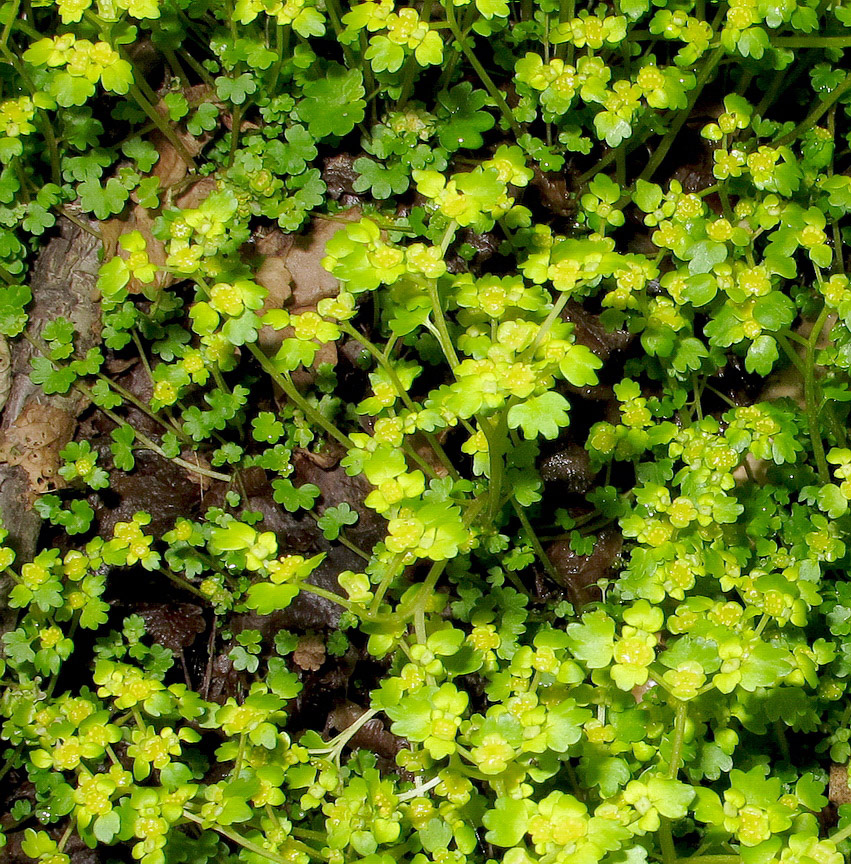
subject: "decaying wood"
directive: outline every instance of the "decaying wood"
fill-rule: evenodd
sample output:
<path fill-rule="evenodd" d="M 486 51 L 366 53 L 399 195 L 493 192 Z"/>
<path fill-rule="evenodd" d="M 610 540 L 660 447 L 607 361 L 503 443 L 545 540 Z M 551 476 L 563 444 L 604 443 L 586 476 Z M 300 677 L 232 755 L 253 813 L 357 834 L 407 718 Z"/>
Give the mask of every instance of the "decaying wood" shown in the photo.
<path fill-rule="evenodd" d="M 86 398 L 74 389 L 66 395 L 45 395 L 40 387 L 29 381 L 30 361 L 38 352 L 24 337 L 11 344 L 11 376 L 0 423 L 0 514 L 9 533 L 8 544 L 15 550 L 19 563 L 31 560 L 35 553 L 40 524 L 39 516 L 30 508 L 35 496 L 46 489 L 55 478 L 52 465 L 58 469 L 58 453 L 73 436 L 77 417 L 87 404 Z M 34 298 L 28 310 L 30 318 L 26 333 L 37 342 L 45 324 L 58 317 L 65 317 L 73 323 L 76 333 L 75 346 L 82 355 L 100 341 L 98 307 L 95 290 L 99 262 L 100 240 L 62 218 L 59 234 L 46 245 L 35 262 L 29 284 Z M 4 603 L 10 586 L 7 576 L 0 578 L 0 633 L 9 627 L 14 617 Z"/>

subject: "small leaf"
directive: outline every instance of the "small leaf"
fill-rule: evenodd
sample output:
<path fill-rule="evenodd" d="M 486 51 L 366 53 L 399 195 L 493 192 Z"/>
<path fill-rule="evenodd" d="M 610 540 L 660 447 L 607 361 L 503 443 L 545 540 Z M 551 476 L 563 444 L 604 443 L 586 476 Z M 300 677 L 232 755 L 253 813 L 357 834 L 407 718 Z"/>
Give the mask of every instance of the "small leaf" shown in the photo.
<path fill-rule="evenodd" d="M 264 581 L 251 586 L 247 593 L 245 604 L 248 608 L 253 609 L 261 615 L 265 615 L 287 608 L 300 591 L 296 585 L 284 584 L 275 585 Z"/>

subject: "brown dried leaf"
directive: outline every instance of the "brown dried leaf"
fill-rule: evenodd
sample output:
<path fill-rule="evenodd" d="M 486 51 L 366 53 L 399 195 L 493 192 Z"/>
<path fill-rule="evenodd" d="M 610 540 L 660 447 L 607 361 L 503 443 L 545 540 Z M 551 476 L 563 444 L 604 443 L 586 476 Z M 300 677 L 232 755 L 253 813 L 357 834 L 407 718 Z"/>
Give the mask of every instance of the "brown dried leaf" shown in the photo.
<path fill-rule="evenodd" d="M 159 159 L 148 176 L 159 178 L 160 202 L 165 205 L 173 203 L 182 208 L 194 208 L 215 188 L 216 182 L 210 178 L 200 178 L 192 182 L 189 176 L 189 166 L 175 147 L 158 130 L 151 133 L 151 140 L 159 154 Z M 152 227 L 158 211 L 149 210 L 138 204 L 138 197 L 135 192 L 131 197 L 136 204 L 126 219 L 114 219 L 101 223 L 100 228 L 103 239 L 105 261 L 118 254 L 126 258 L 129 254 L 117 244 L 121 235 L 139 230 L 146 242 L 148 256 L 151 262 L 161 267 L 165 264 L 167 258 L 164 244 L 152 235 Z M 174 132 L 190 156 L 197 156 L 209 140 L 211 133 L 195 136 L 190 134 L 182 126 L 172 126 Z M 213 91 L 206 84 L 184 89 L 183 94 L 191 105 L 208 100 Z M 166 288 L 175 281 L 171 274 L 161 271 L 156 274 L 154 285 L 159 288 Z M 140 293 L 145 286 L 133 277 L 128 285 L 129 293 Z M 167 118 L 168 110 L 161 100 L 156 106 L 156 110 Z M 176 195 L 172 201 L 173 188 L 177 186 Z M 186 185 L 187 177 L 191 182 Z"/>
<path fill-rule="evenodd" d="M 539 466 L 542 479 L 546 482 L 559 483 L 568 493 L 577 494 L 586 492 L 592 485 L 596 473 L 592 470 L 589 456 L 585 448 L 577 444 L 571 444 L 542 459 Z"/>
<path fill-rule="evenodd" d="M 851 787 L 849 787 L 848 764 L 842 765 L 835 763 L 830 767 L 828 797 L 830 801 L 837 806 L 845 804 L 851 803 Z"/>
<path fill-rule="evenodd" d="M 62 488 L 65 484 L 58 472 L 62 462 L 59 452 L 72 437 L 76 423 L 76 419 L 62 409 L 33 400 L 27 403 L 13 425 L 0 433 L 0 460 L 8 464 L 21 466 L 26 473 L 30 488 L 33 493 L 40 493 L 52 488 Z"/>
<path fill-rule="evenodd" d="M 206 631 L 206 623 L 201 608 L 193 603 L 146 603 L 134 605 L 134 612 L 142 617 L 145 622 L 147 632 L 156 642 L 173 651 L 177 652 L 192 645 L 198 635 Z"/>
<path fill-rule="evenodd" d="M 336 296 L 339 291 L 338 280 L 321 266 L 321 262 L 325 255 L 326 244 L 336 233 L 344 228 L 344 223 L 360 219 L 362 215 L 360 208 L 355 207 L 337 214 L 334 219 L 315 219 L 306 233 L 298 235 L 289 235 L 291 243 L 285 256 L 285 263 L 292 277 L 292 305 L 297 308 L 314 307 L 320 299 Z"/>
<path fill-rule="evenodd" d="M 344 195 L 355 195 L 354 182 L 359 178 L 359 173 L 353 168 L 356 158 L 353 154 L 340 153 L 323 159 L 322 178 L 326 185 L 329 196 L 337 201 Z"/>
<path fill-rule="evenodd" d="M 324 664 L 326 657 L 326 650 L 324 641 L 321 636 L 314 634 L 306 634 L 300 637 L 298 646 L 293 654 L 293 661 L 301 668 L 308 671 L 316 671 Z"/>
<path fill-rule="evenodd" d="M 597 537 L 591 555 L 579 555 L 572 550 L 569 541 L 565 540 L 556 541 L 547 548 L 546 552 L 558 575 L 558 583 L 566 588 L 571 601 L 577 608 L 600 598 L 600 590 L 597 583 L 610 576 L 619 557 L 623 541 L 620 531 L 614 528 L 606 528 Z"/>
<path fill-rule="evenodd" d="M 610 333 L 600 319 L 600 315 L 588 311 L 578 302 L 570 300 L 561 314 L 564 319 L 574 324 L 574 333 L 575 341 L 589 349 L 602 360 L 606 361 L 612 353 L 627 348 L 634 338 L 633 334 L 624 329 L 618 329 Z"/>
<path fill-rule="evenodd" d="M 4 407 L 11 391 L 12 379 L 12 367 L 11 354 L 8 341 L 4 336 L 0 336 L 0 411 Z"/>

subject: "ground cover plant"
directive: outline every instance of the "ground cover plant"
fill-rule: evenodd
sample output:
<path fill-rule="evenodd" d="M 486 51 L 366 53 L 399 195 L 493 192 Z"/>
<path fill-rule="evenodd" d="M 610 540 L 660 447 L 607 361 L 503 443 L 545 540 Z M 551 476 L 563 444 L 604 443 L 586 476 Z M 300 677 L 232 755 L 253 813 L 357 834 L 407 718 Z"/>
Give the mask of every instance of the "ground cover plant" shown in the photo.
<path fill-rule="evenodd" d="M 851 853 L 851 707 L 851 587 L 849 572 L 851 297 L 845 248 L 851 193 L 851 6 L 829 0 L 564 0 L 365 0 L 8 0 L 0 10 L 0 358 L 7 367 L 0 453 L 7 609 L 2 624 L 0 815 L 4 862 L 284 863 L 551 864 L 841 864 Z"/>

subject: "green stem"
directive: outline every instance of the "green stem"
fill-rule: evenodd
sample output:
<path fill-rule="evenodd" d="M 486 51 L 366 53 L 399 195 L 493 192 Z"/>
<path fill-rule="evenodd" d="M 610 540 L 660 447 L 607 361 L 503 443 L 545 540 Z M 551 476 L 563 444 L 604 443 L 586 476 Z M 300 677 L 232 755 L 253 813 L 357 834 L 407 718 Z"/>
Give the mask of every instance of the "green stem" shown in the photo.
<path fill-rule="evenodd" d="M 103 239 L 102 234 L 96 229 L 83 220 L 77 217 L 60 204 L 52 205 L 56 211 L 73 224 L 84 232 L 89 234 L 102 243 Z"/>
<path fill-rule="evenodd" d="M 779 718 L 778 720 L 774 721 L 774 728 L 781 754 L 784 761 L 791 764 L 792 760 L 789 744 L 786 736 L 784 724 Z"/>
<path fill-rule="evenodd" d="M 851 75 L 848 75 L 845 81 L 839 86 L 800 123 L 793 130 L 773 143 L 776 148 L 790 143 L 814 127 L 822 116 L 840 99 L 851 90 Z"/>
<path fill-rule="evenodd" d="M 240 105 L 236 105 L 233 110 L 231 116 L 232 127 L 231 128 L 231 138 L 227 162 L 227 167 L 232 167 L 234 162 L 239 143 L 240 129 L 244 112 L 244 106 Z"/>
<path fill-rule="evenodd" d="M 370 608 L 370 615 L 373 616 L 377 614 L 380 606 L 386 593 L 393 581 L 398 576 L 401 571 L 400 567 L 403 563 L 404 553 L 397 553 L 391 561 L 374 594 L 373 601 Z"/>
<path fill-rule="evenodd" d="M 234 831 L 223 826 L 214 823 L 208 824 L 205 820 L 185 808 L 183 814 L 184 818 L 201 826 L 215 831 L 245 849 L 278 864 L 290 864 L 290 859 L 266 849 L 251 841 Z M 313 859 L 324 861 L 328 861 L 328 856 L 303 843 L 290 839 L 289 843 L 293 845 Z"/>
<path fill-rule="evenodd" d="M 530 347 L 524 351 L 523 359 L 527 360 L 531 360 L 538 348 L 546 337 L 554 322 L 566 305 L 570 298 L 569 293 L 565 292 L 560 294 L 546 318 L 539 328 L 534 341 Z"/>
<path fill-rule="evenodd" d="M 18 17 L 18 13 L 20 6 L 20 0 L 14 0 L 8 12 L 8 17 L 2 32 L 0 35 L 0 44 L 4 48 L 6 47 L 11 30 L 12 27 Z"/>
<path fill-rule="evenodd" d="M 669 778 L 676 779 L 682 763 L 682 756 L 685 732 L 688 715 L 688 707 L 686 701 L 676 700 L 674 729 L 668 774 Z"/>
<path fill-rule="evenodd" d="M 361 615 L 361 611 L 348 601 L 334 592 L 319 587 L 307 582 L 302 582 L 298 584 L 299 590 L 306 591 L 336 604 L 357 615 Z"/>
<path fill-rule="evenodd" d="M 851 822 L 849 824 L 829 837 L 830 841 L 836 844 L 838 844 L 851 837 Z M 726 864 L 726 862 L 719 862 L 719 864 Z"/>
<path fill-rule="evenodd" d="M 187 444 L 191 442 L 191 438 L 180 428 L 171 424 L 160 417 L 133 394 L 102 373 L 97 373 L 96 377 L 104 382 L 126 401 L 132 404 L 135 408 L 143 413 L 152 420 L 162 426 L 166 431 L 174 433 Z"/>
<path fill-rule="evenodd" d="M 684 124 L 691 115 L 698 98 L 724 55 L 724 47 L 718 47 L 709 57 L 703 67 L 697 79 L 695 86 L 690 93 L 686 107 L 675 117 L 672 125 L 656 149 L 640 176 L 644 180 L 650 179 L 661 164 Z"/>
<path fill-rule="evenodd" d="M 272 362 L 256 344 L 250 344 L 246 346 L 261 366 L 280 387 L 291 402 L 302 411 L 309 420 L 323 429 L 348 450 L 353 447 L 351 440 L 307 401 L 296 389 L 289 375 L 276 370 Z"/>
<path fill-rule="evenodd" d="M 443 5 L 451 32 L 483 84 L 496 103 L 507 123 L 517 137 L 522 136 L 522 128 L 514 116 L 502 93 L 496 86 L 476 56 L 474 52 L 468 45 L 465 37 L 458 26 L 455 16 L 452 0 L 447 1 Z"/>
<path fill-rule="evenodd" d="M 413 53 L 407 60 L 403 74 L 403 82 L 399 98 L 396 106 L 396 110 L 402 110 L 410 97 L 413 89 L 414 80 L 419 66 Z M 424 0 L 423 6 L 419 15 L 420 21 L 424 24 L 428 24 L 430 19 L 431 11 L 433 0 Z"/>
<path fill-rule="evenodd" d="M 215 84 L 213 78 L 201 64 L 187 51 L 184 55 L 183 59 L 190 67 L 201 79 L 205 83 L 212 88 L 215 89 Z"/>
<path fill-rule="evenodd" d="M 419 283 L 425 287 L 432 304 L 432 313 L 434 320 L 434 330 L 446 359 L 452 369 L 459 365 L 459 360 L 449 333 L 447 323 L 443 311 L 436 283 L 432 280 L 423 279 Z"/>
<path fill-rule="evenodd" d="M 574 17 L 575 5 L 575 0 L 562 0 L 559 7 L 558 19 L 559 23 L 565 23 Z M 564 41 L 555 46 L 554 57 L 563 60 L 566 56 L 568 45 L 568 41 Z"/>
<path fill-rule="evenodd" d="M 159 572 L 165 576 L 179 588 L 193 594 L 206 602 L 210 602 L 210 598 L 196 587 L 167 567 L 160 567 Z"/>
<path fill-rule="evenodd" d="M 50 160 L 52 181 L 61 186 L 62 179 L 58 146 L 55 133 L 48 114 L 44 109 L 38 109 L 37 113 L 40 130 L 47 146 Z M 12 66 L 21 78 L 26 88 L 33 97 L 38 91 L 23 66 L 8 48 L 4 42 L 0 42 L 0 53 Z"/>
<path fill-rule="evenodd" d="M 809 48 L 807 47 L 831 49 L 851 47 L 851 37 L 847 36 L 792 36 L 790 37 L 773 37 L 771 41 L 773 46 L 790 48 Z"/>
<path fill-rule="evenodd" d="M 809 339 L 806 354 L 804 376 L 806 411 L 810 437 L 819 476 L 823 483 L 830 483 L 830 474 L 826 459 L 824 447 L 819 424 L 819 402 L 817 395 L 814 354 L 817 342 L 824 324 L 829 314 L 829 308 L 825 306 L 816 322 Z"/>
<path fill-rule="evenodd" d="M 664 864 L 676 864 L 677 858 L 676 851 L 673 840 L 670 821 L 667 817 L 660 816 L 660 826 L 657 834 Z"/>
<path fill-rule="evenodd" d="M 341 41 L 340 37 L 343 29 L 341 18 L 342 18 L 340 6 L 338 0 L 326 0 L 325 7 L 334 32 L 338 42 L 341 46 L 348 68 L 355 69 L 360 65 L 356 62 L 352 52 L 348 45 Z M 366 80 L 366 75 L 363 79 Z"/>
<path fill-rule="evenodd" d="M 197 170 L 196 164 L 183 143 L 177 136 L 162 116 L 144 95 L 137 84 L 130 85 L 129 92 L 133 99 L 164 136 L 175 148 L 179 155 L 191 170 Z"/>
<path fill-rule="evenodd" d="M 284 60 L 284 55 L 289 53 L 290 28 L 280 24 L 275 27 L 275 49 L 277 57 L 270 80 L 269 87 L 269 92 L 274 95 L 276 93 L 277 83 Z"/>
<path fill-rule="evenodd" d="M 741 864 L 742 860 L 739 855 L 726 855 L 721 854 L 717 855 L 700 855 L 684 858 L 676 858 L 674 864 Z"/>
<path fill-rule="evenodd" d="M 173 75 L 179 79 L 180 83 L 184 86 L 188 86 L 188 77 L 179 59 L 173 50 L 169 48 L 163 47 L 161 49 Z"/>
<path fill-rule="evenodd" d="M 196 474 L 225 482 L 231 483 L 232 479 L 230 475 L 203 468 L 199 465 L 195 465 L 179 457 L 169 457 L 160 446 L 136 428 L 136 438 L 148 449 L 160 456 Z M 118 426 L 125 425 L 125 421 L 113 412 L 101 406 L 96 407 Z M 96 404 L 89 387 L 77 381 L 74 386 Z"/>
<path fill-rule="evenodd" d="M 541 543 L 533 529 L 523 509 L 512 496 L 511 503 L 534 549 L 536 554 L 550 577 L 557 584 L 561 584 L 561 580 L 558 573 L 546 553 Z"/>
<path fill-rule="evenodd" d="M 485 436 L 488 446 L 488 471 L 489 487 L 487 493 L 487 517 L 488 524 L 493 524 L 503 506 L 502 497 L 502 491 L 504 471 L 504 460 L 506 436 L 505 420 L 498 421 L 492 424 L 488 418 L 480 417 L 478 421 L 481 430 Z M 501 426 L 503 435 L 499 433 Z"/>
<path fill-rule="evenodd" d="M 347 322 L 339 322 L 339 328 L 366 349 L 387 375 L 406 408 L 412 412 L 417 412 L 417 408 L 399 379 L 395 369 L 389 362 L 384 352 L 380 351 L 371 341 Z M 433 433 L 423 432 L 424 436 L 450 475 L 456 480 L 460 479 L 457 472 L 442 446 Z"/>

